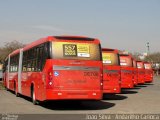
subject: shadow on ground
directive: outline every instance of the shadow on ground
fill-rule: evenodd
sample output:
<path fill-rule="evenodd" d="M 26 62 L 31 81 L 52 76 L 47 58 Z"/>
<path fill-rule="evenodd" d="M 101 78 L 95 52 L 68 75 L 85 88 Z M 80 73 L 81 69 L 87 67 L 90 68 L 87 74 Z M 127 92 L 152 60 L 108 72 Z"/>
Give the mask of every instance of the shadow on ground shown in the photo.
<path fill-rule="evenodd" d="M 138 93 L 138 92 L 132 89 L 122 89 L 121 92 L 121 94 L 134 94 Z"/>
<path fill-rule="evenodd" d="M 130 88 L 130 90 L 138 90 L 142 88 L 138 86 L 133 87 L 135 88 Z"/>
<path fill-rule="evenodd" d="M 54 110 L 75 110 L 73 111 L 78 110 L 95 110 L 108 109 L 115 106 L 115 104 L 113 103 L 97 100 L 55 100 L 51 101 L 39 102 L 39 104 L 38 105 L 47 109 Z M 29 102 L 32 102 L 32 99 L 30 97 L 26 97 L 26 96 L 21 95 L 18 97 L 20 97 Z M 13 94 L 14 94 L 14 91 L 12 91 L 8 90 Z"/>
<path fill-rule="evenodd" d="M 152 83 L 146 83 L 143 85 L 155 85 Z"/>
<path fill-rule="evenodd" d="M 108 109 L 115 106 L 115 105 L 116 104 L 107 102 L 99 101 L 48 101 L 40 105 L 43 107 L 47 109 L 54 110 L 75 110 L 73 111 L 78 110 L 95 110 Z"/>
<path fill-rule="evenodd" d="M 128 98 L 129 97 L 118 94 L 104 94 L 103 96 L 103 100 L 123 100 Z"/>
<path fill-rule="evenodd" d="M 147 85 L 145 84 L 140 84 L 138 85 L 136 86 L 138 87 L 142 87 L 140 88 L 147 87 Z"/>

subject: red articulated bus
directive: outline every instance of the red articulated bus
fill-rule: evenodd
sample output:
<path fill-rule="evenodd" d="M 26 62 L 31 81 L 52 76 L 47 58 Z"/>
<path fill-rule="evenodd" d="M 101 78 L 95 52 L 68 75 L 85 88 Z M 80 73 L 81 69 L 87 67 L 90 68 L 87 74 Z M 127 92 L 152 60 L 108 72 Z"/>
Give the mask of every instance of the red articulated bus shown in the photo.
<path fill-rule="evenodd" d="M 142 61 L 137 61 L 138 75 L 138 84 L 144 84 L 145 82 L 145 75 L 144 62 Z"/>
<path fill-rule="evenodd" d="M 147 62 L 144 62 L 145 74 L 145 82 L 153 82 L 153 72 L 152 68 L 151 63 Z"/>
<path fill-rule="evenodd" d="M 136 61 L 133 57 L 133 79 L 134 85 L 137 85 L 138 83 L 138 79 L 137 66 Z"/>
<path fill-rule="evenodd" d="M 103 92 L 102 91 L 102 71 L 103 67 L 102 60 L 102 54 L 100 42 L 98 39 L 76 36 L 49 36 L 49 37 L 38 40 L 26 46 L 11 53 L 8 57 L 5 62 L 5 66 L 4 75 L 5 73 L 4 81 L 6 88 L 15 92 L 16 95 L 21 94 L 25 96 L 31 97 L 34 104 L 38 101 L 53 100 L 82 100 L 80 99 L 87 100 L 98 100 L 102 99 Z"/>
<path fill-rule="evenodd" d="M 134 87 L 133 74 L 133 67 L 132 56 L 127 54 L 120 54 L 120 58 L 121 72 L 121 88 L 133 88 Z"/>
<path fill-rule="evenodd" d="M 120 93 L 121 91 L 121 78 L 120 74 L 121 76 L 120 69 L 120 63 L 118 50 L 114 49 L 103 48 L 102 51 L 103 68 L 103 93 Z"/>

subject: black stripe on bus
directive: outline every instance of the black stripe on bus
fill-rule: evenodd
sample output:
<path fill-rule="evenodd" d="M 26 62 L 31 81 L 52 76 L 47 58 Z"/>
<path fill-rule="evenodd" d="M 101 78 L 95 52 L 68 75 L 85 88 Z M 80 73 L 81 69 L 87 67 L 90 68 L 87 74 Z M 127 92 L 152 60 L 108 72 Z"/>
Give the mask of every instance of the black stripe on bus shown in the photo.
<path fill-rule="evenodd" d="M 83 38 L 79 37 L 70 37 L 56 36 L 52 36 L 55 38 L 59 40 L 81 40 L 92 41 L 96 40 L 93 38 L 85 38 L 81 37 Z"/>

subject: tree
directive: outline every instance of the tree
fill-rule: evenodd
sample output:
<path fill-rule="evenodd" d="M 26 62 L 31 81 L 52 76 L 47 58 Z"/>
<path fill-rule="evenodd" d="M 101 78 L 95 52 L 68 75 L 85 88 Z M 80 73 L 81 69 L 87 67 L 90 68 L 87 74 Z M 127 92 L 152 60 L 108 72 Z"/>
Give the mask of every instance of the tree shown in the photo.
<path fill-rule="evenodd" d="M 145 61 L 151 62 L 154 63 L 160 63 L 160 52 L 155 52 L 157 53 L 153 53 L 147 56 L 146 55 Z"/>
<path fill-rule="evenodd" d="M 133 57 L 134 58 L 137 60 L 140 60 L 140 57 L 139 57 L 141 54 L 137 52 L 133 52 L 135 53 L 130 53 Z"/>
<path fill-rule="evenodd" d="M 4 47 L 0 48 L 0 62 L 2 63 L 9 54 L 15 50 L 23 47 L 24 45 L 24 44 L 19 42 L 15 40 L 10 42 L 5 43 Z"/>

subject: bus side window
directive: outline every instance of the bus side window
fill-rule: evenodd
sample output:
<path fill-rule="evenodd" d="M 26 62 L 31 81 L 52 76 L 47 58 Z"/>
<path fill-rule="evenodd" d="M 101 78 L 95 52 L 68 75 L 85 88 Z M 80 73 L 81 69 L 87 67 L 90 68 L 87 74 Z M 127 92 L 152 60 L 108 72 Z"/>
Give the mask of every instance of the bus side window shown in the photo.
<path fill-rule="evenodd" d="M 4 71 L 5 72 L 9 71 L 8 70 L 8 58 L 5 62 Z"/>
<path fill-rule="evenodd" d="M 36 66 L 36 71 L 42 71 L 43 64 L 44 56 L 44 44 L 37 46 L 36 51 L 36 56 L 35 54 L 36 59 L 35 59 L 34 63 Z"/>
<path fill-rule="evenodd" d="M 39 47 L 36 47 L 35 52 L 35 61 L 34 59 L 35 63 L 34 62 L 35 65 L 35 71 L 38 71 L 38 57 L 39 51 Z"/>
<path fill-rule="evenodd" d="M 42 66 L 43 54 L 43 47 L 39 47 L 38 54 L 37 64 L 38 66 L 37 65 L 38 71 L 40 71 L 42 70 Z"/>
<path fill-rule="evenodd" d="M 27 61 L 26 59 L 27 65 L 26 63 L 27 71 L 30 72 L 31 70 L 31 56 L 32 52 L 33 51 L 29 50 L 27 52 Z"/>
<path fill-rule="evenodd" d="M 22 71 L 25 72 L 27 71 L 27 51 L 25 51 L 23 55 L 23 60 L 22 67 Z"/>
<path fill-rule="evenodd" d="M 48 48 L 47 47 L 48 43 L 44 43 L 46 44 L 42 44 L 33 48 L 29 50 L 24 52 L 23 57 L 23 61 L 22 70 L 25 71 L 42 71 L 43 66 L 44 68 L 45 60 L 46 60 L 48 56 L 48 51 L 47 53 Z"/>
<path fill-rule="evenodd" d="M 25 60 L 23 63 L 22 70 L 22 71 L 26 72 L 24 71 L 27 71 L 27 68 Z"/>

